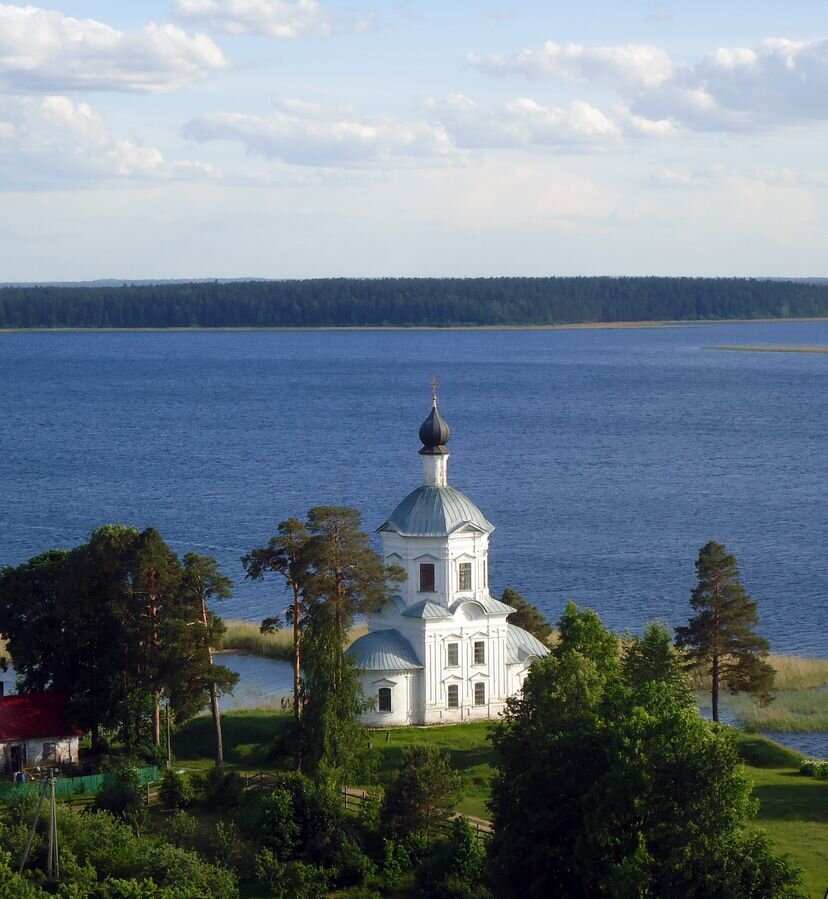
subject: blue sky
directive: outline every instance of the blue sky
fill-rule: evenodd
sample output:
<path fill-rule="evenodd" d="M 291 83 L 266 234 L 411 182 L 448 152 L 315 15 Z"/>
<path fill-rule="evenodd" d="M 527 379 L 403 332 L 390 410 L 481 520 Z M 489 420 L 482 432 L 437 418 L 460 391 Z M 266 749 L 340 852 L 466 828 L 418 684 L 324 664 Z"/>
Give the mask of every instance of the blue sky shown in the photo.
<path fill-rule="evenodd" d="M 340 3 L 311 0 L 181 0 L 107 3 L 66 1 L 58 6 L 0 4 L 0 281 L 86 278 L 550 275 L 558 274 L 825 275 L 828 109 L 828 9 L 824 2 L 475 2 Z"/>

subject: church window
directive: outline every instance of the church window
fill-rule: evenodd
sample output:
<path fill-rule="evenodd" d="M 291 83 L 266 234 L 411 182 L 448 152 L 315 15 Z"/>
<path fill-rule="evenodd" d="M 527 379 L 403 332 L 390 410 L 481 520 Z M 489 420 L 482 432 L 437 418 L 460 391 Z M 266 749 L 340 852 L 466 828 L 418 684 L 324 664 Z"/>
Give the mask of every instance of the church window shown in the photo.
<path fill-rule="evenodd" d="M 447 666 L 451 667 L 455 667 L 459 665 L 459 643 L 454 642 L 447 644 Z"/>
<path fill-rule="evenodd" d="M 482 682 L 478 682 L 474 684 L 474 702 L 475 706 L 481 706 L 486 704 L 486 685 Z"/>
<path fill-rule="evenodd" d="M 447 687 L 447 702 L 448 708 L 459 708 L 459 689 L 458 685 L 454 684 Z"/>
<path fill-rule="evenodd" d="M 475 665 L 481 665 L 485 664 L 485 641 L 477 641 L 474 643 L 473 656 Z"/>
<path fill-rule="evenodd" d="M 435 592 L 435 567 L 433 563 L 421 563 L 419 567 L 420 571 L 420 581 L 419 592 Z"/>
<path fill-rule="evenodd" d="M 391 712 L 392 709 L 391 704 L 391 689 L 387 687 L 383 687 L 378 689 L 378 710 L 381 712 Z"/>
<path fill-rule="evenodd" d="M 471 562 L 460 562 L 458 570 L 458 587 L 459 591 L 468 591 L 472 589 L 472 567 Z"/>

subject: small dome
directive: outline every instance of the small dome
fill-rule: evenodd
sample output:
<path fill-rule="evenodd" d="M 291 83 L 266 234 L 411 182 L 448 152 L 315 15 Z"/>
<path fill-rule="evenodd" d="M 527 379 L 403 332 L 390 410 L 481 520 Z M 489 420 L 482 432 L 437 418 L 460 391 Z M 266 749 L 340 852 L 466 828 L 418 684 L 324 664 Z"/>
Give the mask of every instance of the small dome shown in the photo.
<path fill-rule="evenodd" d="M 423 445 L 422 453 L 447 453 L 443 446 L 449 441 L 451 433 L 450 427 L 440 415 L 435 402 L 429 415 L 419 428 L 419 437 Z"/>
<path fill-rule="evenodd" d="M 451 487 L 424 485 L 413 491 L 399 504 L 390 517 L 378 530 L 395 531 L 403 536 L 446 536 L 459 528 L 467 525 L 489 534 L 495 529 L 475 504 L 465 495 Z"/>

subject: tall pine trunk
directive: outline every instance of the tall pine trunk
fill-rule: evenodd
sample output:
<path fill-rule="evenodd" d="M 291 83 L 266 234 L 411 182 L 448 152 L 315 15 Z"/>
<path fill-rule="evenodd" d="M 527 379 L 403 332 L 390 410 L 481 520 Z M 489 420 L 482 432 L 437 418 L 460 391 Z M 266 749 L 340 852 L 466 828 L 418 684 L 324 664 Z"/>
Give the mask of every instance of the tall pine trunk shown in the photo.
<path fill-rule="evenodd" d="M 212 714 L 215 736 L 215 764 L 217 768 L 223 766 L 223 742 L 220 710 L 219 703 L 218 691 L 215 684 L 211 683 L 209 687 L 211 714 Z"/>
<path fill-rule="evenodd" d="M 712 687 L 711 691 L 712 707 L 712 720 L 719 724 L 719 681 L 720 673 L 719 669 L 720 661 L 718 654 L 714 654 L 712 664 Z"/>
<path fill-rule="evenodd" d="M 153 696 L 152 736 L 153 740 L 153 744 L 156 748 L 161 746 L 161 731 L 160 708 L 160 694 L 156 692 Z"/>

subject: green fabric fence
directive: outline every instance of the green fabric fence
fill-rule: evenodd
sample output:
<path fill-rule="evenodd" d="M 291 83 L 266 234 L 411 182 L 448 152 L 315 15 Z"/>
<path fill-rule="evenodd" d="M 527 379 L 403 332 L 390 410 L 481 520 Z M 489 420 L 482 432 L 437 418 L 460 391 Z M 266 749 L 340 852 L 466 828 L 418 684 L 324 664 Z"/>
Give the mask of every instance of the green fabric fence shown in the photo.
<path fill-rule="evenodd" d="M 69 797 L 80 794 L 96 793 L 105 782 L 111 782 L 115 776 L 108 772 L 107 774 L 90 775 L 71 778 L 57 777 L 55 784 L 55 792 L 58 797 Z M 6 801 L 10 796 L 17 793 L 32 794 L 38 795 L 43 785 L 43 781 L 29 781 L 23 784 L 7 783 L 0 783 L 0 802 Z M 139 776 L 140 784 L 144 785 L 157 781 L 159 777 L 159 770 L 157 766 L 150 766 L 139 769 Z"/>

